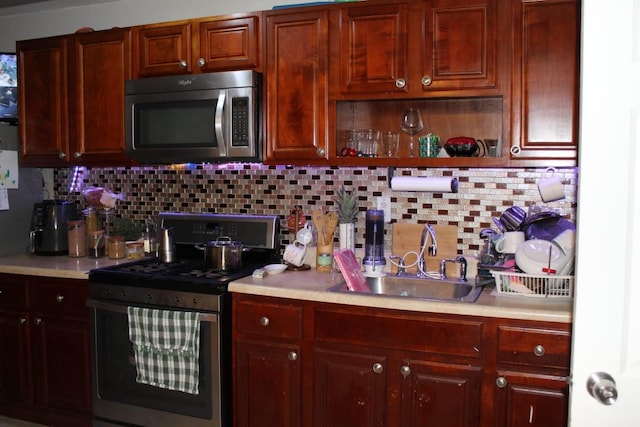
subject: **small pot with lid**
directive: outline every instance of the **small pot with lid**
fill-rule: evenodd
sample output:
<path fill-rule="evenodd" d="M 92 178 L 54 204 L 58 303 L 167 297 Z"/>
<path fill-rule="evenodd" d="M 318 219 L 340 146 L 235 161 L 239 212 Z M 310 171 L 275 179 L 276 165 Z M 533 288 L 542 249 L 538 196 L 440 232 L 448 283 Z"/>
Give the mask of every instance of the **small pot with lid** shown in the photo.
<path fill-rule="evenodd" d="M 231 238 L 226 236 L 222 236 L 215 240 L 195 246 L 198 249 L 204 251 L 204 258 L 205 266 L 217 270 L 226 271 L 239 270 L 242 266 L 242 253 L 246 250 L 241 242 L 231 240 Z"/>

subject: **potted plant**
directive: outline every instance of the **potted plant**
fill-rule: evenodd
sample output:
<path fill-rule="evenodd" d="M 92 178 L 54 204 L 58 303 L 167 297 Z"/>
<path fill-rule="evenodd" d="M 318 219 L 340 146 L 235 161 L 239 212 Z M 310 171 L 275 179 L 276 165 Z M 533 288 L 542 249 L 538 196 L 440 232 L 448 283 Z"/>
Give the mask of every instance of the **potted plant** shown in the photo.
<path fill-rule="evenodd" d="M 350 249 L 355 252 L 355 225 L 359 211 L 359 204 L 356 195 L 352 192 L 348 192 L 343 185 L 338 190 L 336 196 L 337 211 L 339 222 L 339 245 L 340 249 Z"/>

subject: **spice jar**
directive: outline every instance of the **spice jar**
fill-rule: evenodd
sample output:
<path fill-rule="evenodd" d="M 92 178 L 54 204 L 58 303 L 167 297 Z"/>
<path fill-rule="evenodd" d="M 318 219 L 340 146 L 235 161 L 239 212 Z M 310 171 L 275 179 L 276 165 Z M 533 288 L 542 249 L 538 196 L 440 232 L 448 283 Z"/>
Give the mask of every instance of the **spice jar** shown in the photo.
<path fill-rule="evenodd" d="M 108 258 L 113 259 L 120 259 L 125 258 L 126 254 L 126 250 L 125 239 L 123 236 L 109 236 L 107 242 L 108 248 L 107 252 L 108 254 Z"/>
<path fill-rule="evenodd" d="M 99 230 L 87 234 L 87 253 L 90 258 L 100 258 L 105 256 L 105 230 Z"/>
<path fill-rule="evenodd" d="M 85 222 L 81 220 L 68 221 L 68 246 L 69 250 L 68 255 L 75 258 L 84 257 L 87 255 L 86 246 L 86 231 Z"/>
<path fill-rule="evenodd" d="M 92 208 L 88 208 L 82 211 L 85 218 L 85 224 L 87 236 L 88 235 L 101 229 L 102 229 L 98 215 L 97 211 Z"/>
<path fill-rule="evenodd" d="M 133 242 L 126 245 L 127 259 L 133 260 L 140 259 L 144 258 L 145 254 L 144 248 L 144 244 L 140 242 Z"/>

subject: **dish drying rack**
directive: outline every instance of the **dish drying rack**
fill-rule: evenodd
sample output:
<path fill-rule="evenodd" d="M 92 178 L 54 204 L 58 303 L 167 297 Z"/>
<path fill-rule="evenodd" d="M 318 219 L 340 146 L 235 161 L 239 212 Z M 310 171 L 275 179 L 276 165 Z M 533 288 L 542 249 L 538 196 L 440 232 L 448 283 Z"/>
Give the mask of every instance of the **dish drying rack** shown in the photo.
<path fill-rule="evenodd" d="M 496 290 L 498 296 L 509 296 L 531 298 L 547 298 L 557 300 L 567 300 L 573 298 L 574 288 L 574 276 L 558 275 L 534 275 L 522 273 L 499 271 L 490 271 L 496 282 Z"/>

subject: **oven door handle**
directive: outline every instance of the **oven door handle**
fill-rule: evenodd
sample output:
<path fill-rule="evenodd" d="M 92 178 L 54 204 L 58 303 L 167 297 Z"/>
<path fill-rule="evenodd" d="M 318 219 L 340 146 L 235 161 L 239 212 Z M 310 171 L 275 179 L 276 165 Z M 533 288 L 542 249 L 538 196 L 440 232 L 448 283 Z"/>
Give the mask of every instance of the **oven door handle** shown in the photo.
<path fill-rule="evenodd" d="M 86 303 L 87 306 L 92 308 L 125 314 L 128 314 L 127 305 L 123 305 L 115 304 L 89 299 Z M 198 320 L 213 323 L 217 323 L 218 319 L 218 315 L 211 313 L 198 313 Z M 178 310 L 172 310 L 175 311 L 180 311 Z"/>

